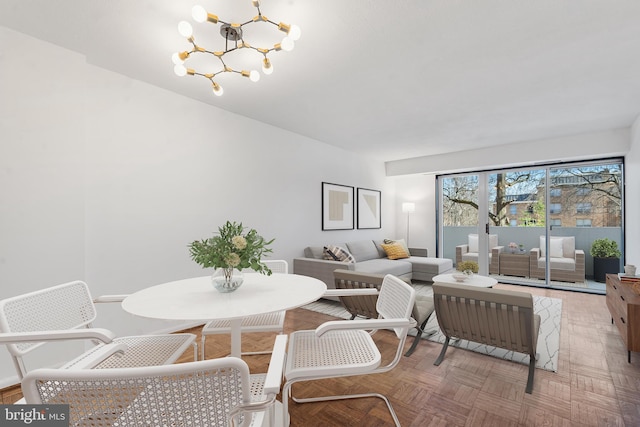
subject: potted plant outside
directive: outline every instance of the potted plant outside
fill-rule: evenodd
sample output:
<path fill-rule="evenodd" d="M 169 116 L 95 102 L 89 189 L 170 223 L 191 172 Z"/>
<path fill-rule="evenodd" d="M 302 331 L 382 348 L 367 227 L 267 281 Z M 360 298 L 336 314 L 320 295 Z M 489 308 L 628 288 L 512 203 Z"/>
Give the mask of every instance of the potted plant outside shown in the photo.
<path fill-rule="evenodd" d="M 477 263 L 473 261 L 462 261 L 457 265 L 456 269 L 466 275 L 470 276 L 478 273 L 479 269 L 478 263 Z"/>
<path fill-rule="evenodd" d="M 606 273 L 618 273 L 620 270 L 620 260 L 621 254 L 616 241 L 606 238 L 593 240 L 590 253 L 593 258 L 594 281 L 604 283 L 606 280 Z"/>

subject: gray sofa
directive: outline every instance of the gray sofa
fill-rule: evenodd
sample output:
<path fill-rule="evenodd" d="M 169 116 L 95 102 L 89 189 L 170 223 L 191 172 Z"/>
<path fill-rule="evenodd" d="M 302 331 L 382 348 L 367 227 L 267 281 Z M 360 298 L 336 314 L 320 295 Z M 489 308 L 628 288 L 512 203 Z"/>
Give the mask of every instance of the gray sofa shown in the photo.
<path fill-rule="evenodd" d="M 355 259 L 356 263 L 349 263 L 323 259 L 324 253 L 324 246 L 311 246 L 304 249 L 305 258 L 294 258 L 293 263 L 293 273 L 317 278 L 325 283 L 329 289 L 335 289 L 334 277 L 333 272 L 337 269 L 344 269 L 363 273 L 380 274 L 391 274 L 403 279 L 431 282 L 433 277 L 439 274 L 450 273 L 453 269 L 452 259 L 428 257 L 427 249 L 421 249 L 409 248 L 411 257 L 393 260 L 387 258 L 387 254 L 381 246 L 384 242 L 380 240 L 363 240 L 334 245 L 346 249 Z M 338 300 L 337 296 L 328 298 Z"/>

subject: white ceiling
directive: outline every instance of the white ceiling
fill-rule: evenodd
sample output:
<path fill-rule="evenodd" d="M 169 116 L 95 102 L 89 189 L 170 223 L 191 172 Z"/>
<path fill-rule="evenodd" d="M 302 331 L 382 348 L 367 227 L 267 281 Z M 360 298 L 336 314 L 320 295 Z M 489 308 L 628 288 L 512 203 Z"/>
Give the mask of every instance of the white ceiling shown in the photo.
<path fill-rule="evenodd" d="M 640 0 L 399 0 L 261 0 L 261 10 L 270 20 L 299 24 L 303 35 L 292 52 L 273 52 L 274 73 L 254 83 L 235 75 L 225 75 L 218 80 L 225 90 L 223 97 L 213 97 L 209 82 L 201 77 L 176 77 L 170 55 L 191 46 L 177 32 L 177 22 L 190 17 L 195 0 L 1 0 L 0 24 L 86 55 L 87 62 L 248 117 L 340 147 L 387 161 L 522 141 L 630 126 L 640 112 Z M 225 21 L 244 22 L 256 14 L 249 0 L 201 0 L 201 4 Z M 196 42 L 213 50 L 222 50 L 222 39 L 213 24 L 194 24 Z"/>

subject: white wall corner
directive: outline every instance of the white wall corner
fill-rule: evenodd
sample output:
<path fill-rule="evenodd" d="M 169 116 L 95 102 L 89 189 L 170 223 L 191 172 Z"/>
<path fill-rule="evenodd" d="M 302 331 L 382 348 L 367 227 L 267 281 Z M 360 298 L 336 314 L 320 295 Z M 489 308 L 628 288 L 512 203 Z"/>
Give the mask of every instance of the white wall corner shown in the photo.
<path fill-rule="evenodd" d="M 636 220 L 640 215 L 640 198 L 637 197 L 640 191 L 640 115 L 638 115 L 631 127 L 630 134 L 630 150 L 625 156 L 625 244 L 625 263 L 637 265 L 640 264 L 640 224 Z"/>

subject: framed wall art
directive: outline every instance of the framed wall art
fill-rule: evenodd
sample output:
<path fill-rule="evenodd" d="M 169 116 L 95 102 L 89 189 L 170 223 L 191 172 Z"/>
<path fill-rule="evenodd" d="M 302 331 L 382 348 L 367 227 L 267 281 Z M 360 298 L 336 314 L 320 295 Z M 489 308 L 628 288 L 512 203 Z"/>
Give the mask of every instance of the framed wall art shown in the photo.
<path fill-rule="evenodd" d="M 322 230 L 343 230 L 354 229 L 354 187 L 324 182 L 322 184 Z"/>
<path fill-rule="evenodd" d="M 358 188 L 357 191 L 357 229 L 377 229 L 381 228 L 381 192 L 377 190 Z"/>

